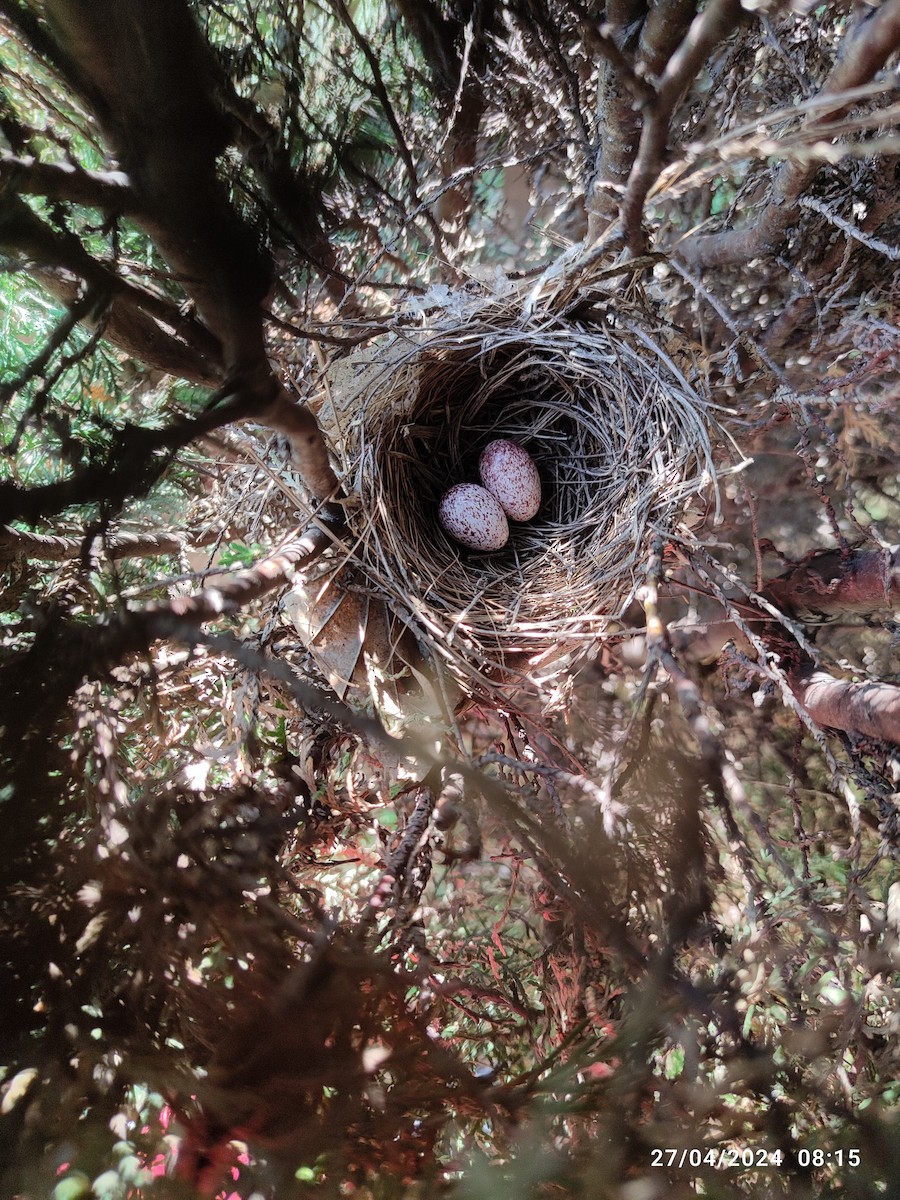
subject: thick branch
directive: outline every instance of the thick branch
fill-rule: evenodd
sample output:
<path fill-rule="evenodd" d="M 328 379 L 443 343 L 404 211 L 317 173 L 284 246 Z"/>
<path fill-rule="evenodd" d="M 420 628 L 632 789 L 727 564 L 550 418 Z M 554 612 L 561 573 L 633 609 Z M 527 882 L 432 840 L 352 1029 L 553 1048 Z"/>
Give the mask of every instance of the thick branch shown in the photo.
<path fill-rule="evenodd" d="M 149 532 L 121 532 L 102 541 L 103 556 L 114 561 L 127 558 L 179 555 L 185 551 L 207 545 L 216 540 L 218 533 L 212 530 L 195 539 L 188 535 L 164 534 Z M 80 559 L 85 550 L 85 538 L 41 534 L 17 530 L 7 527 L 0 527 L 0 561 L 19 557 L 54 562 Z"/>
<path fill-rule="evenodd" d="M 795 566 L 764 588 L 763 599 L 790 617 L 812 621 L 890 609 L 900 601 L 900 545 L 883 551 L 859 550 L 842 555 L 839 551 L 827 551 Z M 856 684 L 839 680 L 817 668 L 808 655 L 792 645 L 785 658 L 788 684 L 798 700 L 818 724 L 875 737 L 900 744 L 900 687 L 879 683 Z M 712 663 L 730 640 L 744 650 L 751 650 L 743 633 L 734 622 L 724 619 L 702 625 L 675 623 L 668 631 L 673 650 L 696 662 Z M 746 624 L 763 640 L 775 644 L 785 641 L 785 631 L 767 614 L 747 606 Z"/>
<path fill-rule="evenodd" d="M 103 458 L 92 462 L 65 480 L 27 488 L 8 482 L 0 482 L 0 523 L 19 521 L 30 523 L 75 505 L 103 503 L 113 512 L 129 497 L 144 494 L 162 476 L 175 452 L 197 437 L 235 421 L 254 415 L 246 400 L 239 399 L 212 409 L 198 417 L 177 422 L 162 429 L 151 429 L 128 425 L 114 435 L 111 445 Z"/>
<path fill-rule="evenodd" d="M 826 551 L 798 564 L 768 584 L 762 594 L 764 599 L 785 614 L 803 620 L 819 620 L 853 614 L 868 614 L 892 608 L 900 601 L 900 545 L 881 550 L 858 550 L 843 554 L 839 551 Z M 702 624 L 677 622 L 670 629 L 674 651 L 697 662 L 712 663 L 727 643 L 732 640 L 743 646 L 743 636 L 733 621 L 723 619 Z M 772 618 L 746 605 L 746 622 L 755 627 L 770 624 Z"/>
<path fill-rule="evenodd" d="M 780 610 L 803 619 L 875 612 L 893 607 L 900 599 L 900 545 L 882 551 L 858 550 L 843 555 L 838 551 L 830 551 L 817 555 L 774 580 L 766 587 L 765 594 Z"/>
<path fill-rule="evenodd" d="M 880 682 L 855 683 L 839 680 L 823 671 L 809 669 L 788 674 L 788 682 L 799 702 L 819 725 L 873 738 L 900 745 L 900 687 Z"/>
<path fill-rule="evenodd" d="M 745 228 L 689 238 L 679 245 L 678 254 L 690 266 L 703 267 L 742 262 L 776 251 L 799 216 L 798 201 L 818 169 L 814 161 L 783 162 L 777 173 L 771 199 L 752 225 Z M 835 102 L 817 109 L 804 123 L 804 129 L 813 135 L 817 127 L 842 115 L 850 105 L 840 99 L 841 93 L 870 82 L 900 45 L 900 0 L 887 0 L 874 14 L 863 19 L 846 38 L 838 61 L 819 95 L 826 97 L 834 96 Z"/>
<path fill-rule="evenodd" d="M 323 438 L 311 414 L 292 405 L 274 375 L 266 357 L 261 303 L 271 283 L 271 263 L 257 243 L 255 235 L 234 210 L 217 173 L 217 157 L 227 145 L 231 132 L 216 99 L 223 89 L 218 66 L 183 0 L 47 0 L 47 15 L 71 68 L 70 75 L 91 105 L 107 137 L 126 170 L 139 206 L 135 219 L 145 229 L 193 299 L 202 320 L 218 342 L 237 408 L 290 433 L 299 469 L 312 493 L 322 499 L 336 490 Z"/>
<path fill-rule="evenodd" d="M 667 64 L 681 42 L 696 14 L 696 0 L 658 0 L 650 8 L 641 32 L 639 47 L 641 65 L 644 72 L 652 78 L 661 76 Z"/>
<path fill-rule="evenodd" d="M 129 292 L 112 297 L 105 310 L 103 338 L 125 354 L 154 369 L 197 384 L 214 387 L 221 382 L 221 368 L 209 361 L 196 349 L 178 336 L 186 328 L 207 337 L 207 332 L 173 308 L 173 318 L 180 322 L 174 332 L 160 324 L 154 317 L 136 307 Z M 67 274 L 58 274 L 51 270 L 32 269 L 29 273 L 49 292 L 69 308 L 77 302 L 81 284 Z"/>
<path fill-rule="evenodd" d="M 138 219 L 196 304 L 199 315 L 221 344 L 227 371 L 237 374 L 265 358 L 260 305 L 270 285 L 271 268 L 249 229 L 233 210 L 216 171 L 216 159 L 227 144 L 230 130 L 215 101 L 218 67 L 182 0 L 47 0 L 47 16 L 67 57 L 75 64 L 75 79 L 129 177 L 140 207 Z"/>
<path fill-rule="evenodd" d="M 618 207 L 610 188 L 603 188 L 604 184 L 622 186 L 632 168 L 639 143 L 640 111 L 653 103 L 657 93 L 647 80 L 637 74 L 621 49 L 620 42 L 628 28 L 641 21 L 644 5 L 637 0 L 620 0 L 607 8 L 607 23 L 599 29 L 590 10 L 580 9 L 582 31 L 587 46 L 602 59 L 598 66 L 598 108 L 597 119 L 600 135 L 597 174 L 588 203 L 591 220 L 590 241 L 600 230 L 595 228 L 598 216 L 603 224 L 612 219 Z"/>
<path fill-rule="evenodd" d="M 212 374 L 217 363 L 221 362 L 219 343 L 193 319 L 182 314 L 172 302 L 126 281 L 89 254 L 73 234 L 56 230 L 42 220 L 19 197 L 7 195 L 0 205 L 0 250 L 9 255 L 25 259 L 37 267 L 53 271 L 64 270 L 88 283 L 99 297 L 116 298 L 123 305 L 147 314 L 158 325 L 166 325 L 190 347 L 191 351 L 209 361 L 208 374 Z"/>
<path fill-rule="evenodd" d="M 98 208 L 106 213 L 126 215 L 135 211 L 136 201 L 125 175 L 119 172 L 90 172 L 69 163 L 43 163 L 32 157 L 18 157 L 8 154 L 0 154 L 0 187 L 13 193 L 41 196 L 49 199 L 60 200 Z"/>

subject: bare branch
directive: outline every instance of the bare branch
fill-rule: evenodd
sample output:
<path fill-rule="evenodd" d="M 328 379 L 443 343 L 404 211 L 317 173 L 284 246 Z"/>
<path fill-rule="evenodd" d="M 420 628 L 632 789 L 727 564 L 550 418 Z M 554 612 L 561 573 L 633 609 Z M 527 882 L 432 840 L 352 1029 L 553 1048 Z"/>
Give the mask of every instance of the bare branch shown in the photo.
<path fill-rule="evenodd" d="M 604 61 L 599 66 L 597 123 L 600 130 L 600 142 L 597 163 L 597 176 L 588 199 L 589 221 L 588 240 L 593 241 L 603 225 L 612 219 L 618 207 L 612 189 L 623 185 L 632 167 L 639 142 L 640 111 L 652 105 L 656 94 L 650 83 L 636 72 L 620 47 L 619 41 L 625 28 L 640 19 L 643 6 L 637 3 L 618 3 L 607 13 L 608 21 L 598 29 L 591 12 L 579 7 L 582 29 L 586 45 Z M 613 188 L 604 188 L 603 184 L 612 184 Z"/>
<path fill-rule="evenodd" d="M 367 62 L 372 76 L 375 93 L 394 136 L 398 152 L 406 169 L 408 193 L 414 205 L 419 206 L 422 202 L 418 189 L 418 178 L 416 166 L 404 134 L 400 125 L 385 84 L 378 59 L 368 41 L 363 35 L 354 21 L 344 0 L 331 0 L 336 10 Z"/>
<path fill-rule="evenodd" d="M 102 541 L 102 555 L 111 560 L 181 554 L 187 550 L 210 544 L 218 537 L 217 531 L 209 531 L 200 536 L 155 533 L 150 531 L 136 532 L 121 532 Z M 20 557 L 55 562 L 79 559 L 85 552 L 85 538 L 42 534 L 20 531 L 3 525 L 0 529 L 0 560 Z M 92 537 L 91 542 L 96 545 L 98 540 Z"/>
<path fill-rule="evenodd" d="M 770 583 L 765 590 L 765 595 L 779 608 L 788 613 L 805 619 L 829 616 L 870 613 L 890 608 L 900 601 L 900 545 L 878 550 L 858 550 L 843 554 L 839 551 L 830 551 L 815 555 L 807 562 L 801 563 Z"/>
<path fill-rule="evenodd" d="M 629 177 L 621 211 L 622 222 L 629 247 L 633 253 L 642 253 L 645 241 L 642 226 L 643 206 L 650 189 L 663 167 L 671 119 L 677 105 L 713 49 L 731 33 L 740 21 L 742 10 L 740 0 L 712 0 L 705 10 L 694 19 L 686 36 L 667 64 L 661 78 L 656 99 L 646 111 L 637 157 Z"/>
<path fill-rule="evenodd" d="M 652 78 L 661 76 L 670 59 L 683 39 L 696 14 L 696 0 L 658 0 L 649 9 L 641 32 L 639 46 L 641 66 L 644 72 Z"/>
<path fill-rule="evenodd" d="M 106 213 L 126 215 L 135 211 L 137 204 L 126 176 L 120 172 L 90 172 L 69 163 L 43 163 L 32 157 L 18 157 L 8 154 L 0 154 L 0 185 L 14 193 L 42 196 L 50 199 L 61 200 L 98 208 Z"/>
<path fill-rule="evenodd" d="M 226 370 L 236 373 L 265 358 L 260 305 L 271 283 L 271 266 L 248 228 L 232 209 L 225 188 L 217 177 L 216 160 L 229 141 L 229 126 L 215 100 L 218 69 L 183 0 L 94 0 L 89 6 L 76 0 L 47 0 L 47 18 L 66 54 L 75 65 L 77 82 L 129 177 L 141 210 L 135 215 L 194 301 L 201 319 L 220 342 Z"/>
<path fill-rule="evenodd" d="M 325 498 L 337 489 L 324 441 L 312 414 L 293 405 L 273 373 L 265 353 L 262 302 L 271 284 L 271 261 L 258 245 L 254 233 L 234 211 L 216 170 L 216 159 L 229 141 L 230 130 L 215 97 L 223 90 L 218 66 L 183 0 L 93 0 L 89 6 L 77 0 L 48 0 L 47 14 L 68 57 L 75 63 L 77 80 L 128 175 L 140 206 L 135 219 L 147 232 L 195 302 L 200 316 L 221 347 L 221 358 L 242 416 L 256 415 L 291 436 L 300 473 L 315 496 Z"/>
<path fill-rule="evenodd" d="M 339 492 L 340 486 L 330 462 L 326 444 L 315 416 L 307 406 L 296 403 L 281 385 L 277 385 L 274 396 L 268 405 L 262 407 L 254 414 L 256 419 L 270 428 L 282 433 L 289 438 L 293 460 L 306 486 L 315 498 L 323 501 L 333 499 Z"/>
<path fill-rule="evenodd" d="M 892 608 L 900 599 L 900 545 L 880 550 L 858 550 L 843 554 L 839 551 L 825 551 L 794 567 L 768 584 L 762 594 L 763 599 L 782 612 L 802 620 L 819 620 L 854 614 L 868 614 Z M 730 640 L 745 646 L 742 633 L 733 622 L 724 619 L 701 623 L 677 622 L 669 627 L 673 650 L 695 662 L 712 663 Z M 746 609 L 747 623 L 760 629 L 771 622 L 771 616 L 752 609 L 749 604 L 740 606 Z"/>
<path fill-rule="evenodd" d="M 198 417 L 177 422 L 159 430 L 128 425 L 116 432 L 104 457 L 94 461 L 64 480 L 28 488 L 6 481 L 0 482 L 0 523 L 19 521 L 30 523 L 75 505 L 104 503 L 109 511 L 115 511 L 128 497 L 143 494 L 162 476 L 176 452 L 195 438 L 235 421 L 254 415 L 255 399 L 240 398 L 213 408 Z"/>
<path fill-rule="evenodd" d="M 819 725 L 873 738 L 900 745 L 900 687 L 882 682 L 854 683 L 837 679 L 824 671 L 810 669 L 788 673 L 789 685 L 800 703 Z"/>
<path fill-rule="evenodd" d="M 185 315 L 171 301 L 128 282 L 87 252 L 77 237 L 67 232 L 58 232 L 36 215 L 23 200 L 13 195 L 3 198 L 0 219 L 0 249 L 11 256 L 25 259 L 39 267 L 67 271 L 89 284 L 99 298 L 115 297 L 127 305 L 149 315 L 156 322 L 167 326 L 213 365 L 222 360 L 218 341 L 193 318 Z"/>
<path fill-rule="evenodd" d="M 233 573 L 223 580 L 192 595 L 175 597 L 171 601 L 150 603 L 131 615 L 135 620 L 144 621 L 168 615 L 183 621 L 198 625 L 243 607 L 285 583 L 293 572 L 301 570 L 313 562 L 332 543 L 333 537 L 330 526 L 339 528 L 332 512 L 330 522 L 291 535 L 272 553 L 250 567 Z M 328 521 L 328 514 L 323 512 L 323 520 Z"/>
<path fill-rule="evenodd" d="M 221 380 L 221 369 L 204 357 L 190 342 L 179 337 L 184 331 L 189 338 L 196 330 L 203 338 L 208 332 L 173 308 L 173 318 L 180 322 L 175 329 L 167 328 L 152 316 L 136 307 L 130 292 L 123 292 L 109 300 L 104 314 L 103 338 L 126 354 L 152 368 L 195 383 L 214 388 Z M 62 303 L 70 307 L 76 302 L 82 285 L 68 274 L 58 273 L 50 269 L 32 269 L 28 272 L 37 282 Z"/>
<path fill-rule="evenodd" d="M 900 545 L 880 551 L 825 552 L 799 564 L 766 586 L 761 598 L 791 617 L 812 621 L 875 612 L 895 606 L 900 598 Z M 784 657 L 787 683 L 799 703 L 817 724 L 900 744 L 900 688 L 890 684 L 844 682 L 819 669 L 806 651 L 793 645 Z M 785 631 L 767 615 L 746 605 L 747 615 L 743 631 L 730 619 L 700 624 L 674 623 L 668 631 L 673 649 L 695 662 L 712 663 L 730 640 L 743 649 L 751 649 L 746 638 L 754 630 L 763 642 L 774 645 L 785 642 Z"/>

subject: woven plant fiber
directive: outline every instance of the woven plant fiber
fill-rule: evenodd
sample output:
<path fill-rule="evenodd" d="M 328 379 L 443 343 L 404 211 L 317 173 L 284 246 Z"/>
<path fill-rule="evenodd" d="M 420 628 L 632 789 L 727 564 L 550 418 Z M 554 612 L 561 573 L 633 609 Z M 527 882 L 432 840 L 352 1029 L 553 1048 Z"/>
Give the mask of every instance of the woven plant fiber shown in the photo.
<path fill-rule="evenodd" d="M 521 300 L 502 303 L 456 297 L 452 309 L 427 313 L 420 326 L 395 332 L 331 369 L 320 418 L 335 447 L 346 492 L 353 558 L 367 584 L 412 631 L 433 662 L 444 665 L 469 693 L 526 683 L 541 688 L 591 650 L 633 597 L 653 539 L 689 536 L 682 520 L 690 497 L 715 490 L 715 414 L 689 344 L 672 329 L 663 330 L 650 308 L 593 290 L 568 303 L 568 313 L 528 310 Z M 454 542 L 438 523 L 439 498 L 453 483 L 478 482 L 478 459 L 485 445 L 497 438 L 508 438 L 527 448 L 542 478 L 542 504 L 533 521 L 510 524 L 510 542 L 501 550 L 487 553 L 466 549 Z"/>

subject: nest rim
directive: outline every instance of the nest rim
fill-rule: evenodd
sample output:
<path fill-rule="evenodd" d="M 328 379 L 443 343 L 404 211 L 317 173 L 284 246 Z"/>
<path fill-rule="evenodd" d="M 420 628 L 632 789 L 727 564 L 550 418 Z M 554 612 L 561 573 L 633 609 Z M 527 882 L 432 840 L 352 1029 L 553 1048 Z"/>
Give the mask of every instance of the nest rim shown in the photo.
<path fill-rule="evenodd" d="M 615 310 L 593 306 L 589 323 L 554 314 L 528 315 L 519 310 L 455 312 L 423 329 L 395 331 L 368 352 L 351 386 L 331 390 L 342 393 L 332 415 L 354 539 L 353 557 L 371 589 L 411 631 L 432 661 L 448 669 L 469 693 L 527 682 L 544 692 L 560 671 L 589 653 L 630 603 L 642 579 L 651 543 L 657 538 L 685 541 L 684 512 L 691 497 L 711 492 L 718 507 L 717 473 L 713 445 L 719 418 L 689 341 L 673 329 L 665 329 L 666 345 L 654 333 L 657 315 L 617 297 Z M 453 542 L 437 522 L 439 496 L 454 483 L 477 481 L 477 458 L 485 444 L 499 436 L 521 443 L 534 458 L 543 483 L 542 508 L 531 523 L 510 522 L 511 540 L 500 552 L 469 551 Z"/>

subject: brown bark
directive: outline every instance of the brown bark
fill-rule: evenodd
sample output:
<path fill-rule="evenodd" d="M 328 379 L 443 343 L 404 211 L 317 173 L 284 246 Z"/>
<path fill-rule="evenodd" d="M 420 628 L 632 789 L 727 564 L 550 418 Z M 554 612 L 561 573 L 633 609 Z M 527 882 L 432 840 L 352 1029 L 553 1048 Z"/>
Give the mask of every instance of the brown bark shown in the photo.
<path fill-rule="evenodd" d="M 113 560 L 128 558 L 175 555 L 212 543 L 218 536 L 217 531 L 210 531 L 196 539 L 189 535 L 163 534 L 145 531 L 117 533 L 99 543 L 94 538 L 94 545 L 100 546 L 104 557 Z M 7 526 L 0 528 L 0 561 L 23 557 L 34 560 L 59 562 L 78 559 L 86 549 L 86 538 L 40 534 L 13 529 Z"/>
<path fill-rule="evenodd" d="M 292 403 L 273 374 L 265 353 L 262 302 L 271 284 L 271 265 L 251 230 L 235 212 L 217 172 L 216 159 L 229 141 L 231 130 L 216 100 L 222 89 L 217 65 L 183 0 L 48 0 L 45 14 L 57 40 L 57 61 L 94 110 L 105 136 L 126 171 L 135 202 L 134 219 L 149 234 L 194 303 L 203 326 L 194 321 L 193 338 L 206 340 L 207 356 L 227 374 L 235 412 L 265 420 L 268 413 L 277 428 L 290 434 L 301 473 L 316 498 L 328 497 L 337 489 L 322 436 L 312 415 Z M 37 260 L 45 268 L 65 267 L 89 282 L 102 295 L 128 298 L 161 323 L 171 318 L 171 305 L 127 284 L 89 256 L 76 238 L 57 234 L 45 227 L 17 196 L 7 197 L 3 233 L 14 249 Z M 68 497 L 99 498 L 84 492 L 99 485 L 94 466 L 67 483 L 37 489 L 30 499 L 7 485 L 5 499 L 17 509 L 39 514 Z M 141 431 L 132 430 L 125 457 L 143 486 L 155 473 L 149 458 L 138 466 L 135 457 Z M 119 487 L 119 466 L 112 470 Z"/>
<path fill-rule="evenodd" d="M 639 0 L 618 0 L 607 9 L 607 24 L 598 30 L 591 15 L 584 12 L 582 22 L 586 42 L 599 57 L 598 116 L 600 139 L 597 176 L 588 200 L 589 220 L 589 239 L 593 240 L 619 209 L 615 191 L 624 184 L 633 165 L 640 139 L 641 109 L 652 104 L 656 93 L 647 81 L 637 75 L 620 47 L 620 42 L 625 30 L 643 16 L 644 6 Z"/>
<path fill-rule="evenodd" d="M 900 601 L 900 545 L 883 550 L 827 551 L 795 566 L 765 587 L 762 598 L 790 618 L 813 621 L 890 609 Z M 802 706 L 818 724 L 900 744 L 900 687 L 880 682 L 854 683 L 840 680 L 817 668 L 813 660 L 792 642 L 782 656 L 789 686 Z M 746 651 L 752 650 L 740 628 L 729 619 L 697 625 L 675 624 L 668 631 L 673 651 L 696 662 L 712 663 L 730 640 Z M 784 645 L 787 634 L 771 615 L 744 602 L 738 606 L 746 611 L 745 622 L 761 640 L 776 646 Z"/>
<path fill-rule="evenodd" d="M 134 211 L 136 202 L 126 176 L 120 172 L 98 172 L 88 171 L 68 163 L 43 163 L 32 157 L 19 157 L 9 154 L 0 154 L 0 187 L 14 193 L 39 196 L 98 208 L 107 213 L 124 215 Z"/>
<path fill-rule="evenodd" d="M 857 550 L 846 553 L 830 551 L 815 555 L 807 562 L 799 564 L 770 583 L 765 590 L 765 597 L 787 614 L 804 619 L 845 614 L 869 613 L 890 608 L 900 600 L 900 545 L 882 550 Z"/>
<path fill-rule="evenodd" d="M 136 219 L 148 233 L 197 306 L 200 317 L 221 344 L 227 371 L 236 375 L 264 357 L 260 305 L 271 284 L 270 267 L 244 223 L 235 214 L 216 172 L 216 159 L 228 142 L 228 126 L 214 101 L 218 67 L 182 0 L 47 0 L 47 18 L 73 68 L 72 75 L 95 112 L 106 137 L 126 171 L 140 207 Z"/>
<path fill-rule="evenodd" d="M 218 360 L 218 347 L 216 358 L 208 359 L 192 345 L 178 336 L 186 329 L 201 329 L 173 308 L 173 320 L 178 322 L 174 329 L 166 329 L 156 318 L 138 308 L 130 293 L 123 292 L 109 299 L 104 315 L 104 338 L 124 353 L 151 368 L 200 385 L 214 387 L 221 381 L 221 365 Z M 49 269 L 31 269 L 30 274 L 49 292 L 68 307 L 74 304 L 78 297 L 81 285 L 69 275 Z"/>
<path fill-rule="evenodd" d="M 823 671 L 809 669 L 788 673 L 788 682 L 799 703 L 819 725 L 900 745 L 900 687 L 880 682 L 855 683 L 840 680 Z"/>
<path fill-rule="evenodd" d="M 149 603 L 130 616 L 137 621 L 152 621 L 162 616 L 171 616 L 188 623 L 198 625 L 244 606 L 284 584 L 291 574 L 314 561 L 331 542 L 331 535 L 325 528 L 314 527 L 306 532 L 290 536 L 274 551 L 251 567 L 238 571 L 192 595 L 177 597 L 169 601 Z"/>
<path fill-rule="evenodd" d="M 88 254 L 77 237 L 71 233 L 58 231 L 42 220 L 18 196 L 6 195 L 0 202 L 0 250 L 55 275 L 60 269 L 85 281 L 97 293 L 98 305 L 105 299 L 118 301 L 121 309 L 137 310 L 148 316 L 158 326 L 168 326 L 175 337 L 193 353 L 193 373 L 214 376 L 216 365 L 221 362 L 219 344 L 201 324 L 184 314 L 170 300 L 124 280 L 106 265 Z M 204 361 L 209 364 L 204 370 L 200 363 Z"/>
<path fill-rule="evenodd" d="M 643 208 L 648 193 L 664 165 L 670 122 L 676 106 L 714 48 L 732 32 L 741 19 L 742 9 L 740 0 L 712 0 L 694 20 L 679 47 L 669 60 L 661 77 L 656 99 L 646 111 L 636 160 L 629 176 L 621 211 L 621 217 L 627 242 L 633 253 L 640 253 L 644 247 L 642 224 Z"/>

